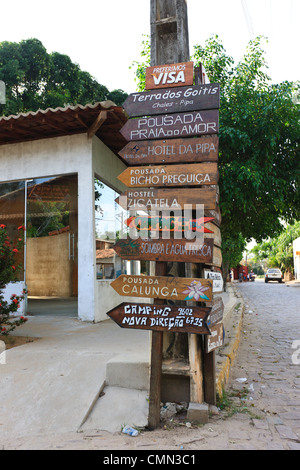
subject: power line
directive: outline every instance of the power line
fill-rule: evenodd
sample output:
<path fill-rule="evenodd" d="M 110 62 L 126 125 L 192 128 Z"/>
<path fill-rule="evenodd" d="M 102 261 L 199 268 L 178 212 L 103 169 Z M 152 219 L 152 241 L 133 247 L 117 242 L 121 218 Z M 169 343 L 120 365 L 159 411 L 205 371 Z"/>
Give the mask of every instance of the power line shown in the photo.
<path fill-rule="evenodd" d="M 254 33 L 251 18 L 248 8 L 247 4 L 247 0 L 241 0 L 242 5 L 248 29 L 251 41 L 253 38 L 254 40 Z"/>

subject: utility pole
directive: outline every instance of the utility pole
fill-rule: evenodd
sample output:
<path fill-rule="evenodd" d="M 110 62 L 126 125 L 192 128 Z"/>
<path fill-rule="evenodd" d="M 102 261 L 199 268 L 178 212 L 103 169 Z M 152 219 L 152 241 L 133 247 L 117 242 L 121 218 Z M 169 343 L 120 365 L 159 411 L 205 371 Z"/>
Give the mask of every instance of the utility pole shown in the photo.
<path fill-rule="evenodd" d="M 176 63 L 189 61 L 189 42 L 188 31 L 187 4 L 186 0 L 151 0 L 151 12 L 150 16 L 151 26 L 151 66 Z M 151 365 L 149 413 L 149 427 L 154 428 L 158 426 L 160 419 L 160 408 L 162 377 L 162 367 L 164 338 L 168 340 L 168 336 L 161 332 L 152 332 Z M 164 276 L 168 275 L 168 266 L 167 262 L 156 262 L 155 271 L 155 276 Z M 190 349 L 194 358 L 196 351 L 196 347 L 197 341 L 195 339 Z M 180 341 L 184 341 L 181 333 L 180 335 Z M 202 399 L 202 393 L 199 394 L 198 398 Z M 199 389 L 193 394 L 198 395 Z M 190 335 L 196 338 L 198 335 Z M 195 370 L 196 364 L 194 364 L 193 370 Z M 197 371 L 199 378 L 199 367 Z M 156 302 L 164 303 L 158 300 Z M 176 268 L 178 273 L 178 266 Z"/>

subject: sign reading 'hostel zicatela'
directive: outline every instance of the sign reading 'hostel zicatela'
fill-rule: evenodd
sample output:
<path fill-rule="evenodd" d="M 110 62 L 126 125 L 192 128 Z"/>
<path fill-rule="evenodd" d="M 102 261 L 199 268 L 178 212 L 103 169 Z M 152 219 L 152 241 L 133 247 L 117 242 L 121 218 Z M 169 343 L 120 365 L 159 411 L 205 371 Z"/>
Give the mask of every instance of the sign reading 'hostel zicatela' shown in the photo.
<path fill-rule="evenodd" d="M 181 278 L 157 276 L 129 275 L 121 275 L 113 281 L 110 284 L 120 296 L 139 297 L 178 300 L 190 300 L 202 302 L 208 302 L 212 301 L 212 281 L 207 279 Z"/>
<path fill-rule="evenodd" d="M 162 331 L 185 332 L 200 334 L 210 334 L 210 330 L 207 326 L 206 321 L 211 309 L 206 307 L 169 306 L 167 305 L 144 304 L 126 303 L 124 302 L 107 313 L 108 316 L 118 324 L 121 328 L 128 328 L 149 330 Z"/>
<path fill-rule="evenodd" d="M 176 190 L 162 188 L 148 189 L 141 189 L 135 188 L 131 190 L 126 190 L 115 200 L 120 206 L 126 210 L 135 209 L 151 210 L 176 209 L 180 208 L 183 209 L 185 204 L 204 204 L 206 209 L 216 209 L 217 195 L 216 189 L 207 187 L 208 188 L 176 188 Z"/>

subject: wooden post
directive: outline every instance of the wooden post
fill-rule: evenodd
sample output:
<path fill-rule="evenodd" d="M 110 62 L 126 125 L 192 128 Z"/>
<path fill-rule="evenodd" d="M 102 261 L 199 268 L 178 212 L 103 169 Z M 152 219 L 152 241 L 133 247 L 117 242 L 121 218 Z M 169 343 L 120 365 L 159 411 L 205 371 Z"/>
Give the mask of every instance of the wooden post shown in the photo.
<path fill-rule="evenodd" d="M 150 14 L 151 30 L 151 66 L 172 63 L 189 61 L 189 48 L 187 18 L 187 6 L 185 0 L 150 0 L 151 8 Z M 150 381 L 149 416 L 149 427 L 154 428 L 158 426 L 160 421 L 160 408 L 161 386 L 163 339 L 163 333 L 159 332 L 152 332 L 151 366 Z M 156 262 L 155 275 L 167 275 L 167 262 Z"/>
<path fill-rule="evenodd" d="M 160 407 L 161 391 L 162 369 L 163 345 L 163 332 L 155 331 L 152 332 L 151 351 L 151 367 L 150 380 L 149 403 L 149 417 L 148 424 L 150 430 L 158 427 L 160 420 Z M 160 276 L 166 275 L 167 269 L 167 262 L 156 262 L 155 269 L 155 275 Z M 164 300 L 156 299 L 154 303 L 163 304 Z"/>

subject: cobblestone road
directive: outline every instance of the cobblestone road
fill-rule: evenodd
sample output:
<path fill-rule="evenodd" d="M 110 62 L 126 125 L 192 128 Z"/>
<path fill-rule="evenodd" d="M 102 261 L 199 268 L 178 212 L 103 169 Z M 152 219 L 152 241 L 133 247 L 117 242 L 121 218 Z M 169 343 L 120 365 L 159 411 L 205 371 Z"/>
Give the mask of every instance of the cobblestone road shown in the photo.
<path fill-rule="evenodd" d="M 192 451 L 222 449 L 227 450 L 300 450 L 300 286 L 257 281 L 253 283 L 236 284 L 236 291 L 245 305 L 244 319 L 239 349 L 233 365 L 226 395 L 230 401 L 229 408 L 211 416 L 209 423 L 203 426 L 196 426 L 182 421 L 175 426 L 167 422 L 164 429 L 158 429 L 152 432 L 144 431 L 135 438 L 120 433 L 110 434 L 105 432 L 64 434 L 36 436 L 1 443 L 3 449 L 62 449 L 103 450 L 107 451 L 118 450 L 166 450 L 187 450 Z"/>

